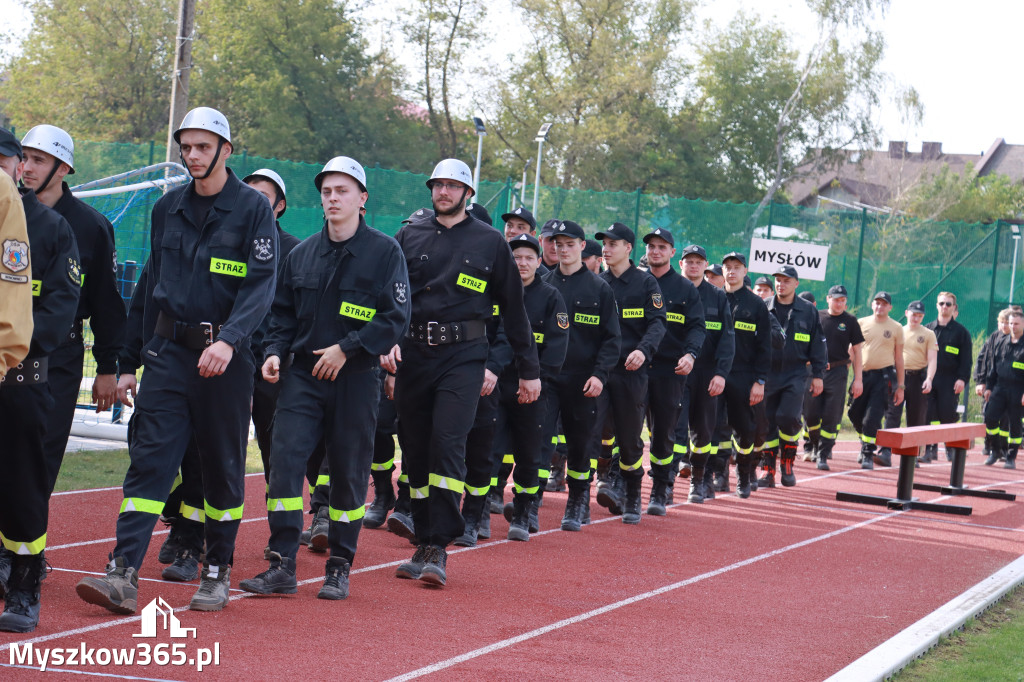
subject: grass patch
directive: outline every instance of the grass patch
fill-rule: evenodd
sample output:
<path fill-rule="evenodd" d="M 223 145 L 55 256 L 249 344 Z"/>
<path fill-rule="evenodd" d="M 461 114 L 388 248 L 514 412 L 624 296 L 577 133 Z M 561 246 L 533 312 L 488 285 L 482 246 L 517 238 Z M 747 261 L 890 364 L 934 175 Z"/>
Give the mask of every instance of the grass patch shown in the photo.
<path fill-rule="evenodd" d="M 129 465 L 128 449 L 114 450 L 85 450 L 66 453 L 55 487 L 56 492 L 84 489 L 116 487 L 122 484 Z M 258 445 L 254 439 L 248 443 L 246 462 L 246 473 L 256 473 L 264 471 Z"/>
<path fill-rule="evenodd" d="M 996 681 L 1019 682 L 1024 681 L 1024 622 L 1024 587 L 1019 587 L 977 618 L 969 620 L 962 631 L 956 632 L 941 641 L 931 652 L 909 665 L 891 679 L 898 682 L 933 682 Z"/>

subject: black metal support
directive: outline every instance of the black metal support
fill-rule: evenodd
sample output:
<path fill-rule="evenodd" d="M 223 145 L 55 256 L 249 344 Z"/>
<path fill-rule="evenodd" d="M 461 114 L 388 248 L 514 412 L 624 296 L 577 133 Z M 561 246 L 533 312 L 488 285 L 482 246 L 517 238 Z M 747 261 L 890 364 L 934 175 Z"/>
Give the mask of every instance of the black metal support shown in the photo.
<path fill-rule="evenodd" d="M 887 507 L 892 510 L 909 510 L 913 509 L 966 516 L 972 513 L 972 508 L 967 506 L 953 505 L 937 503 L 923 502 L 911 496 L 913 489 L 929 489 L 913 483 L 916 455 L 900 455 L 892 453 L 900 457 L 900 462 L 897 486 L 897 494 L 896 498 L 881 496 L 841 492 L 836 492 L 836 500 Z M 956 460 L 956 455 L 954 451 L 954 467 Z M 962 464 L 960 475 L 962 480 Z M 962 458 L 966 457 L 965 451 Z"/>
<path fill-rule="evenodd" d="M 952 458 L 950 478 L 950 484 L 946 486 L 914 483 L 912 489 L 935 492 L 939 492 L 945 495 L 956 495 L 1010 501 L 1016 501 L 1016 495 L 1008 493 L 1004 490 L 993 489 L 983 490 L 974 490 L 963 486 L 964 469 L 966 461 L 966 449 L 960 448 L 949 448 Z"/>

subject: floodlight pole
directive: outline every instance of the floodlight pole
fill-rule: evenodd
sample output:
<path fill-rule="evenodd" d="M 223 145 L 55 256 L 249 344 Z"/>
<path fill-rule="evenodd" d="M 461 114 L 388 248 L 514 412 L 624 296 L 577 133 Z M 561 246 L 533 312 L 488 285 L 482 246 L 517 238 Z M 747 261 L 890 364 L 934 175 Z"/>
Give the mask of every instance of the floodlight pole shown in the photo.
<path fill-rule="evenodd" d="M 540 136 L 538 143 L 538 148 L 537 163 L 535 177 L 535 184 L 532 211 L 533 215 L 536 216 L 538 207 L 539 191 L 542 156 L 542 150 L 544 138 Z"/>
<path fill-rule="evenodd" d="M 487 133 L 482 119 L 474 116 L 473 120 L 478 137 L 478 147 L 476 159 L 476 163 L 474 177 L 474 195 L 477 195 L 479 191 L 479 184 L 482 153 L 482 142 L 483 138 Z"/>
<path fill-rule="evenodd" d="M 528 167 L 532 161 L 532 158 L 526 160 L 524 167 L 522 179 L 520 198 L 520 205 L 525 205 L 525 191 L 527 179 L 527 171 Z"/>
<path fill-rule="evenodd" d="M 1015 276 L 1017 267 L 1018 249 L 1021 239 L 1020 228 L 1016 225 L 1011 225 L 1011 229 L 1013 230 L 1014 251 L 1010 286 L 1008 297 L 1008 304 L 1012 304 L 1012 300 L 1015 286 Z"/>
<path fill-rule="evenodd" d="M 191 57 L 195 12 L 195 0 L 180 0 L 178 32 L 173 74 L 166 156 L 166 162 L 177 162 L 179 158 L 173 137 L 173 133 L 184 117 L 189 105 L 188 87 L 191 68 Z"/>

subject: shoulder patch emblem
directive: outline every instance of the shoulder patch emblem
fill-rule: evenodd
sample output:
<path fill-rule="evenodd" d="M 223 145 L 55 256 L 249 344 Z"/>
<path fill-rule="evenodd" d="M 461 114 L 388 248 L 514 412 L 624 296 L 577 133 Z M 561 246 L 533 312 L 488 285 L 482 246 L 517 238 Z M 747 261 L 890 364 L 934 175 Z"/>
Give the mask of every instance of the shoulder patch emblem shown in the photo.
<path fill-rule="evenodd" d="M 2 264 L 10 271 L 16 273 L 26 269 L 29 265 L 29 248 L 27 243 L 16 240 L 5 240 L 3 243 L 3 249 Z"/>
<path fill-rule="evenodd" d="M 847 327 L 845 323 L 841 323 L 837 326 L 840 331 L 844 331 L 848 328 Z"/>
<path fill-rule="evenodd" d="M 270 238 L 265 237 L 261 238 L 253 239 L 253 254 L 256 259 L 261 262 L 267 262 L 273 258 L 272 239 Z"/>
<path fill-rule="evenodd" d="M 403 282 L 395 282 L 393 285 L 393 295 L 396 302 L 403 305 L 407 300 L 407 285 Z"/>
<path fill-rule="evenodd" d="M 663 307 L 663 302 L 662 295 L 659 293 L 655 294 L 652 294 L 652 302 L 655 308 L 660 309 Z"/>
<path fill-rule="evenodd" d="M 79 265 L 75 259 L 69 257 L 67 265 L 67 273 L 71 281 L 77 286 L 81 286 L 81 274 Z"/>
<path fill-rule="evenodd" d="M 567 313 L 557 313 L 556 317 L 556 321 L 559 328 L 564 329 L 569 329 L 569 317 Z"/>

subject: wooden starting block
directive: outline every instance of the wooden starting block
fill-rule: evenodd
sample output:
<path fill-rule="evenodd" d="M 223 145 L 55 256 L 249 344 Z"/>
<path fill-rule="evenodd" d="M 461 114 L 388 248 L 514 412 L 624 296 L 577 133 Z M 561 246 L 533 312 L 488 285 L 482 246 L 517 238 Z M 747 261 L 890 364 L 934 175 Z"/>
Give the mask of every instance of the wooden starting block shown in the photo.
<path fill-rule="evenodd" d="M 971 507 L 938 503 L 923 502 L 913 497 L 913 489 L 933 491 L 949 495 L 966 495 L 998 499 L 1015 500 L 1015 496 L 1001 491 L 980 491 L 963 488 L 962 483 L 967 450 L 971 447 L 974 438 L 985 436 L 985 424 L 973 423 L 955 423 L 880 430 L 876 433 L 876 446 L 887 447 L 900 458 L 896 498 L 841 492 L 837 492 L 836 500 L 884 506 L 896 510 L 906 510 L 915 509 L 969 516 L 973 511 Z M 915 462 L 922 446 L 944 443 L 953 458 L 950 486 L 937 486 L 914 484 Z"/>

